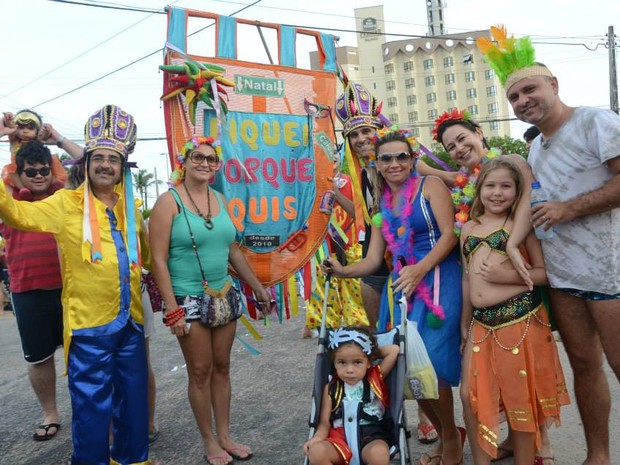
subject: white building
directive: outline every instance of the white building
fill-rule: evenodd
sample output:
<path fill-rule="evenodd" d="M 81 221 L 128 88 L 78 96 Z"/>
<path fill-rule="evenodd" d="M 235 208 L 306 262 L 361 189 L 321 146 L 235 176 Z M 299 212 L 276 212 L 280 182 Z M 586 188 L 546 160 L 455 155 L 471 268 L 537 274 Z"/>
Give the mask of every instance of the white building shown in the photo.
<path fill-rule="evenodd" d="M 413 128 L 415 135 L 427 146 L 431 145 L 431 130 L 438 115 L 455 108 L 469 110 L 475 121 L 481 124 L 486 137 L 501 136 L 510 136 L 508 103 L 498 80 L 476 47 L 475 40 L 481 36 L 488 36 L 488 30 L 385 42 L 385 30 L 382 6 L 355 9 L 357 37 L 357 47 L 341 47 L 337 49 L 337 58 L 350 80 L 362 83 L 378 98 L 383 102 L 382 112 L 393 122 L 404 128 Z M 314 69 L 317 65 L 316 52 L 311 57 L 311 64 Z M 432 11 L 435 18 L 442 11 Z"/>

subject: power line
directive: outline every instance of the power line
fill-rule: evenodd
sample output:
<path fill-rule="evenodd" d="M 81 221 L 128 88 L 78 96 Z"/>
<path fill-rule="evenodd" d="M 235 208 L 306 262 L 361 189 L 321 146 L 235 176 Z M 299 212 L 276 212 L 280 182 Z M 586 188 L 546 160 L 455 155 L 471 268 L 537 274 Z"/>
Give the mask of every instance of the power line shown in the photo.
<path fill-rule="evenodd" d="M 90 85 L 138 63 L 150 57 L 163 51 L 163 48 L 160 48 L 148 54 L 114 70 L 77 87 L 45 101 L 32 106 L 33 109 L 59 99 Z M 261 2 L 263 0 L 256 0 L 251 4 L 234 12 L 228 16 L 233 16 Z M 94 5 L 66 0 L 48 0 L 50 1 L 62 3 L 72 3 L 88 6 L 96 6 Z M 212 24 L 193 32 L 190 36 L 198 33 L 212 26 Z M 105 8 L 114 8 L 109 6 Z"/>
<path fill-rule="evenodd" d="M 156 10 L 143 8 L 133 7 L 129 7 L 117 4 L 106 4 L 102 2 L 93 2 L 89 3 L 69 0 L 47 0 L 52 2 L 68 4 L 75 5 L 95 7 L 99 8 L 108 9 L 127 11 L 166 14 L 160 10 Z"/>
<path fill-rule="evenodd" d="M 31 108 L 36 108 L 66 96 L 105 78 L 129 67 L 133 66 L 133 65 L 162 51 L 163 47 L 157 50 L 131 62 L 114 70 L 77 87 L 44 101 L 33 106 Z M 59 1 L 57 0 L 50 0 L 53 1 Z"/>
<path fill-rule="evenodd" d="M 132 24 L 119 32 L 114 34 L 103 41 L 97 44 L 63 63 L 49 71 L 26 83 L 6 94 L 2 97 L 7 97 L 32 84 L 62 68 L 108 42 L 134 27 L 149 18 L 156 13 L 152 13 L 147 16 Z M 71 3 L 64 0 L 49 0 L 51 1 L 63 3 Z"/>
<path fill-rule="evenodd" d="M 59 99 L 84 88 L 94 83 L 106 78 L 138 63 L 162 51 L 163 47 L 146 55 L 90 81 L 77 87 L 35 105 L 30 108 L 36 108 Z M 93 2 L 89 3 L 72 0 L 48 0 L 53 2 L 118 10 L 122 10 L 140 12 L 147 12 L 153 14 L 164 14 L 165 11 L 133 7 L 118 6 L 114 4 L 101 2 Z M 293 25 L 289 24 L 285 26 L 334 32 L 362 33 L 362 31 L 311 26 Z M 381 36 L 398 37 L 403 37 L 415 39 L 428 38 L 441 38 L 445 36 L 431 36 L 382 32 Z M 257 0 L 251 4 L 246 5 L 230 15 L 233 16 L 260 3 L 263 0 Z M 583 43 L 574 43 L 550 42 L 547 44 L 560 45 L 579 45 L 583 46 L 589 50 L 593 50 Z M 189 35 L 190 36 L 198 33 L 212 26 L 212 24 L 200 29 Z M 536 43 L 544 43 L 542 42 L 533 42 Z M 594 50 L 599 46 L 598 44 Z"/>
<path fill-rule="evenodd" d="M 137 141 L 156 141 L 167 140 L 166 136 L 153 136 L 151 137 L 139 137 L 138 136 Z M 84 143 L 85 141 L 82 136 L 75 138 L 71 137 L 67 137 L 73 142 L 78 143 Z M 7 143 L 8 145 L 9 141 L 7 140 L 0 140 L 0 144 Z"/>

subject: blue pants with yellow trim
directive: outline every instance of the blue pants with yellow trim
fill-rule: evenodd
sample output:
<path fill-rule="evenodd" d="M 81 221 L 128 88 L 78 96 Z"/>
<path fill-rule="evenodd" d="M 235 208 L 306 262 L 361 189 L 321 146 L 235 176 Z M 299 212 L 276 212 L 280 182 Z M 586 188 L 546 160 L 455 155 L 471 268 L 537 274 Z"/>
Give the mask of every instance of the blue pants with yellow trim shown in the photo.
<path fill-rule="evenodd" d="M 112 335 L 91 337 L 87 336 L 74 336 L 71 341 L 68 362 L 69 389 L 72 403 L 73 453 L 71 465 L 146 464 L 148 459 L 148 425 L 147 368 L 144 335 L 135 329 L 130 322 L 123 329 Z M 109 445 L 109 426 L 113 424 L 114 441 L 111 451 Z"/>

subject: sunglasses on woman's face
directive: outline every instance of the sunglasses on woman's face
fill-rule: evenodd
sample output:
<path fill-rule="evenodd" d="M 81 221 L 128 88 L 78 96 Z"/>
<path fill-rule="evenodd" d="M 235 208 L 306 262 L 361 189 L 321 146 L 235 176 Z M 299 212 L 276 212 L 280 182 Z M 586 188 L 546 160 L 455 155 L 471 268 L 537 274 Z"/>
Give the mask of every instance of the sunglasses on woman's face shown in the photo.
<path fill-rule="evenodd" d="M 194 164 L 199 165 L 206 161 L 209 166 L 215 166 L 219 165 L 220 161 L 218 156 L 214 155 L 206 155 L 198 151 L 190 152 L 189 158 Z"/>
<path fill-rule="evenodd" d="M 49 175 L 51 171 L 50 167 L 46 166 L 38 169 L 32 168 L 27 168 L 23 170 L 23 171 L 28 178 L 34 178 L 39 174 L 44 177 Z"/>
<path fill-rule="evenodd" d="M 381 163 L 386 165 L 391 164 L 394 159 L 399 163 L 403 164 L 408 162 L 411 158 L 411 154 L 407 152 L 401 152 L 396 154 L 390 154 L 386 153 L 382 154 L 377 157 L 377 161 Z"/>

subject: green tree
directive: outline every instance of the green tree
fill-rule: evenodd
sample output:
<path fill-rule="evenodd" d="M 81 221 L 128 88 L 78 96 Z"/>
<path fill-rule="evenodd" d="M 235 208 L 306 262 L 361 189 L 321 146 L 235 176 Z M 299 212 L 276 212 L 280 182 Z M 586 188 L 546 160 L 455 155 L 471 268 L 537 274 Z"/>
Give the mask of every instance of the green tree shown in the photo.
<path fill-rule="evenodd" d="M 507 154 L 518 154 L 527 159 L 528 154 L 528 150 L 525 142 L 521 140 L 512 138 L 508 136 L 503 137 L 492 137 L 488 140 L 490 147 L 497 147 L 501 149 L 502 153 Z"/>
<path fill-rule="evenodd" d="M 141 169 L 136 173 L 132 173 L 133 179 L 134 189 L 138 192 L 143 203 L 143 209 L 148 211 L 148 187 L 153 186 L 156 182 L 161 183 L 163 182 L 154 180 L 154 174 L 147 171 L 148 170 Z"/>

